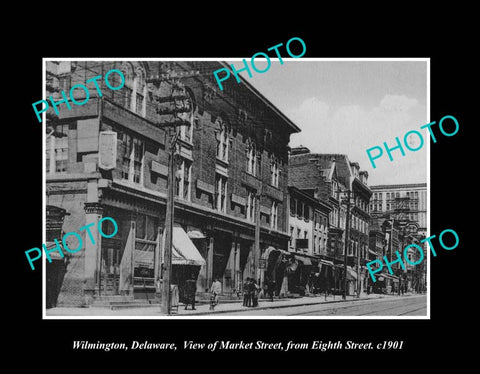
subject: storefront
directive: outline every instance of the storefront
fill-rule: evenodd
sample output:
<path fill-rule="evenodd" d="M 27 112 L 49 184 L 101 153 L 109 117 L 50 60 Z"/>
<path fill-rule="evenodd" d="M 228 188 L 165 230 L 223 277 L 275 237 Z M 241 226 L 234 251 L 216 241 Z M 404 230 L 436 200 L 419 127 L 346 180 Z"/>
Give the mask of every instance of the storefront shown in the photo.
<path fill-rule="evenodd" d="M 385 294 L 398 292 L 399 280 L 397 276 L 391 275 L 387 273 L 382 273 L 376 276 L 376 282 L 373 283 L 373 293 L 381 293 Z"/>
<path fill-rule="evenodd" d="M 196 247 L 183 228 L 176 224 L 173 229 L 172 242 L 172 276 L 171 283 L 178 286 L 180 303 L 185 301 L 185 287 L 187 279 L 193 279 L 197 280 L 201 267 L 205 266 L 206 262 Z M 162 242 L 162 249 L 164 248 L 164 244 Z M 162 259 L 164 258 L 162 250 Z"/>
<path fill-rule="evenodd" d="M 68 214 L 65 209 L 50 205 L 46 205 L 46 241 L 45 245 L 48 250 L 52 250 L 49 254 L 52 262 L 46 261 L 46 308 L 56 307 L 58 298 L 66 271 L 66 264 L 68 253 L 63 247 L 61 238 L 63 237 L 63 227 L 64 217 Z M 58 251 L 53 250 L 57 245 L 54 240 L 58 241 L 62 252 L 66 254 L 64 258 L 61 256 Z"/>

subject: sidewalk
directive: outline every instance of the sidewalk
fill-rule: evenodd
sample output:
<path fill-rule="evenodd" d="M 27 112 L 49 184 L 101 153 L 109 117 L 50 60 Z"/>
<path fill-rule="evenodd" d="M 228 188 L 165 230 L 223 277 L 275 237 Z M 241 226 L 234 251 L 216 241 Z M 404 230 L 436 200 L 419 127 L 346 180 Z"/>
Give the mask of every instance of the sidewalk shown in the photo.
<path fill-rule="evenodd" d="M 243 300 L 225 302 L 220 304 L 215 307 L 214 311 L 209 310 L 210 304 L 196 304 L 196 310 L 185 310 L 183 304 L 179 304 L 178 311 L 172 310 L 171 318 L 189 316 L 202 316 L 231 313 L 236 312 L 283 308 L 290 307 L 308 305 L 330 303 L 339 303 L 351 301 L 359 301 L 371 299 L 399 298 L 411 296 L 419 296 L 422 294 L 417 294 L 407 293 L 402 296 L 394 295 L 372 294 L 368 295 L 363 293 L 360 299 L 355 296 L 347 296 L 346 300 L 343 300 L 341 295 L 330 295 L 325 298 L 325 295 L 307 296 L 295 298 L 274 299 L 273 302 L 267 299 L 263 299 L 259 300 L 259 304 L 256 308 L 242 306 Z M 62 307 L 47 309 L 46 315 L 53 318 L 61 316 L 75 317 L 76 316 L 81 317 L 85 316 L 92 317 L 98 316 L 103 317 L 107 316 L 118 317 L 124 316 L 153 317 L 158 317 L 163 316 L 160 310 L 160 304 L 132 308 L 112 310 L 107 307 L 74 308 Z"/>
<path fill-rule="evenodd" d="M 402 296 L 386 294 L 369 294 L 363 293 L 360 298 L 353 296 L 347 296 L 345 301 L 343 300 L 341 295 L 330 295 L 325 298 L 325 295 L 306 296 L 297 298 L 290 298 L 274 299 L 273 302 L 268 299 L 263 299 L 259 300 L 259 304 L 256 308 L 243 306 L 243 299 L 235 302 L 221 303 L 215 307 L 214 311 L 210 311 L 210 304 L 201 304 L 196 306 L 196 310 L 190 310 L 192 309 L 185 310 L 183 305 L 179 306 L 178 313 L 174 313 L 171 315 L 206 315 L 246 311 L 282 308 L 307 305 L 333 303 L 337 303 L 349 301 L 358 301 L 370 299 L 377 299 L 397 297 L 404 297 L 416 295 L 417 294 L 407 293 Z"/>

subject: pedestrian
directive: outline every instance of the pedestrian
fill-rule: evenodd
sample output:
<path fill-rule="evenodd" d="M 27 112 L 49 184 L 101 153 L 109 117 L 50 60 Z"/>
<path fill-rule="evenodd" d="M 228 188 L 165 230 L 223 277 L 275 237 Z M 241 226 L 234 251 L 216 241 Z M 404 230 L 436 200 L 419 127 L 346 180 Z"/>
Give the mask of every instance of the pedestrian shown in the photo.
<path fill-rule="evenodd" d="M 274 296 L 276 285 L 274 280 L 272 278 L 269 283 L 269 291 L 270 299 L 273 303 L 274 297 Z"/>
<path fill-rule="evenodd" d="M 188 305 L 192 305 L 192 310 L 196 310 L 195 306 L 196 286 L 196 280 L 194 275 L 192 274 L 191 278 L 186 281 L 185 292 L 185 296 L 186 300 L 185 305 L 185 310 L 187 310 Z"/>
<path fill-rule="evenodd" d="M 248 307 L 249 289 L 249 285 L 250 279 L 251 278 L 247 277 L 243 285 L 243 306 Z"/>
<path fill-rule="evenodd" d="M 256 282 L 255 279 L 252 279 L 252 305 L 253 307 L 257 307 L 258 305 L 258 295 L 260 288 Z"/>
<path fill-rule="evenodd" d="M 213 310 L 214 310 L 215 306 L 217 306 L 219 302 L 219 295 L 221 292 L 221 284 L 218 278 L 214 278 L 214 280 L 212 284 L 210 292 L 211 292 L 211 300 L 210 309 Z"/>
<path fill-rule="evenodd" d="M 247 285 L 247 307 L 252 307 L 253 305 L 253 288 L 254 290 L 253 283 L 253 278 L 249 278 Z"/>

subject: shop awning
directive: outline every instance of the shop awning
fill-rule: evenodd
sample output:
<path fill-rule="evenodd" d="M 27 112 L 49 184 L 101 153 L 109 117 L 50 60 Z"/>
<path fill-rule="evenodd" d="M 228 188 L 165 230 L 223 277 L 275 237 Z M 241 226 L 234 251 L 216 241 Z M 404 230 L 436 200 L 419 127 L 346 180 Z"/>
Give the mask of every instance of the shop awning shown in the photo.
<path fill-rule="evenodd" d="M 172 251 L 172 264 L 177 265 L 196 265 L 200 266 L 205 265 L 205 261 L 198 251 L 198 250 L 181 226 L 173 226 L 173 238 L 172 242 L 173 246 Z"/>

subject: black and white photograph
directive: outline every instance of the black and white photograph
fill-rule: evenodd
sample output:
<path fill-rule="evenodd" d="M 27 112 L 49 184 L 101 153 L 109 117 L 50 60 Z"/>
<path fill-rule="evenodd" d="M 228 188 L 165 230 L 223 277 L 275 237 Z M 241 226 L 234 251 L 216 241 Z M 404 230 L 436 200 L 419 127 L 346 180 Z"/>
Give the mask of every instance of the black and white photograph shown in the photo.
<path fill-rule="evenodd" d="M 429 318 L 429 181 L 428 152 L 431 134 L 443 136 L 439 128 L 425 127 L 429 122 L 429 59 L 312 59 L 300 57 L 303 40 L 294 37 L 289 57 L 223 60 L 182 59 L 44 59 L 45 98 L 32 105 L 39 121 L 45 121 L 45 241 L 42 261 L 38 250 L 27 255 L 31 268 L 44 261 L 44 318 L 267 318 Z"/>
<path fill-rule="evenodd" d="M 29 42 L 19 33 L 13 37 L 18 54 L 4 90 L 15 90 L 3 110 L 12 117 L 4 123 L 7 162 L 12 170 L 4 173 L 4 233 L 14 244 L 5 245 L 4 305 L 7 355 L 19 368 L 63 372 L 77 367 L 83 371 L 114 370 L 208 370 L 271 371 L 293 365 L 295 370 L 384 371 L 394 366 L 408 371 L 420 370 L 420 364 L 465 363 L 475 322 L 475 244 L 470 242 L 464 219 L 474 222 L 475 170 L 472 148 L 466 142 L 474 137 L 475 120 L 471 118 L 475 70 L 470 67 L 474 33 L 456 25 L 453 10 L 448 17 L 420 17 L 414 9 L 397 21 L 387 11 L 349 23 L 342 12 L 321 14 L 313 24 L 302 18 L 299 26 L 273 18 L 275 28 L 257 21 L 238 6 L 237 13 L 224 19 L 198 17 L 192 24 L 163 10 L 158 20 L 143 20 L 138 12 L 123 10 L 111 14 L 87 31 L 79 8 L 68 17 L 50 17 Z"/>

